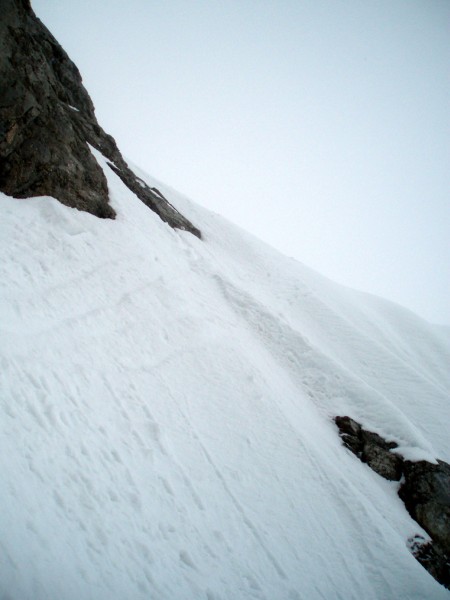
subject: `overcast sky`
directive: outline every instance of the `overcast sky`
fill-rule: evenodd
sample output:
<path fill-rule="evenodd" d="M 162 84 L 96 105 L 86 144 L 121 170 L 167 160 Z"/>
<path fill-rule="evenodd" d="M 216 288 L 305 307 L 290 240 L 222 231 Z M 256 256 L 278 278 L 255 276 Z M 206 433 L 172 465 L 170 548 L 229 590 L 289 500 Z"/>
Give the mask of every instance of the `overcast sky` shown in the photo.
<path fill-rule="evenodd" d="M 409 308 L 431 321 L 450 324 L 450 2 L 446 0 L 158 0 L 31 0 L 35 11 L 77 64 L 96 107 L 99 123 L 115 137 L 123 154 L 156 177 L 335 281 L 388 298 Z"/>

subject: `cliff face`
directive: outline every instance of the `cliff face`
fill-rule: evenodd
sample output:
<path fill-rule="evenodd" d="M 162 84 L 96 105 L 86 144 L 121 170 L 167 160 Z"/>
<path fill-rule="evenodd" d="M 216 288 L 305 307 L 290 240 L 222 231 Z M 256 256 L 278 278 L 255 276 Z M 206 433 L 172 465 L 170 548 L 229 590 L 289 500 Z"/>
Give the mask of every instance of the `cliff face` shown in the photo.
<path fill-rule="evenodd" d="M 187 230 L 200 237 L 200 232 L 167 201 L 158 191 L 151 188 L 135 176 L 124 160 L 113 138 L 100 127 L 95 116 L 94 106 L 84 86 L 78 69 L 52 35 L 32 11 L 29 0 L 0 0 L 0 190 L 17 198 L 51 195 L 64 204 L 103 218 L 114 218 L 115 213 L 108 201 L 108 190 L 105 177 L 90 150 L 88 144 L 100 151 L 109 161 L 110 166 L 128 187 L 166 222 L 173 227 Z"/>

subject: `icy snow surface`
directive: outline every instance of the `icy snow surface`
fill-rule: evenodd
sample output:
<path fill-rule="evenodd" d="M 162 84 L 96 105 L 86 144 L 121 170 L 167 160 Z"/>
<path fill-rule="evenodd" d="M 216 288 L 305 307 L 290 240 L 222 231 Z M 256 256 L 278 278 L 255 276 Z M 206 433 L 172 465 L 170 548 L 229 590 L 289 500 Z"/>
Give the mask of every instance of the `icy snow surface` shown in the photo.
<path fill-rule="evenodd" d="M 438 599 L 450 596 L 412 557 L 405 542 L 415 533 L 424 533 L 408 515 L 396 492 L 399 484 L 383 480 L 342 446 L 331 417 L 348 414 L 366 427 L 396 441 L 414 459 L 439 457 L 450 462 L 449 409 L 450 371 L 449 329 L 433 326 L 393 303 L 338 286 L 141 173 L 141 177 L 157 188 L 203 231 L 204 240 L 169 228 L 128 190 L 110 169 L 105 168 L 117 220 L 102 220 L 63 206 L 51 198 L 16 200 L 2 195 L 0 286 L 1 394 L 0 598 L 11 600 L 195 600 Z"/>

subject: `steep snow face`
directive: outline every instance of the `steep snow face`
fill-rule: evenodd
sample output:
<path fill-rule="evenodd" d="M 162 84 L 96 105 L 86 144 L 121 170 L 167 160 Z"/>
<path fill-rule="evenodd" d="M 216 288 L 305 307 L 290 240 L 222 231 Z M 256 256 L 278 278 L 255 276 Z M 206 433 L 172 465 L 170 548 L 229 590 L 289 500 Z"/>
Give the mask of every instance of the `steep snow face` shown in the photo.
<path fill-rule="evenodd" d="M 397 497 L 398 483 L 384 481 L 342 446 L 331 417 L 347 413 L 369 429 L 397 442 L 407 457 L 450 460 L 449 412 L 450 338 L 448 329 L 431 325 L 399 306 L 338 286 L 140 173 L 203 230 L 204 241 L 167 226 L 129 191 L 110 169 L 104 168 L 117 221 L 100 220 L 46 198 L 18 201 L 2 195 L 1 246 L 1 440 L 0 597 L 11 600 L 231 599 L 418 599 L 450 597 L 407 551 L 406 539 L 421 531 Z"/>

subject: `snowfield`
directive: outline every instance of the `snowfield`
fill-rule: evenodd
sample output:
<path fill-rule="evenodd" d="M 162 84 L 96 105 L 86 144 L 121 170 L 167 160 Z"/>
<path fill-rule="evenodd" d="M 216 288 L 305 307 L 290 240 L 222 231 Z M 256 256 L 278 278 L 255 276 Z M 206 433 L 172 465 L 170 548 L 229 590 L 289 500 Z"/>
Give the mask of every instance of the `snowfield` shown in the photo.
<path fill-rule="evenodd" d="M 139 171 L 138 175 L 157 188 L 203 232 L 203 240 L 167 226 L 129 191 L 108 167 L 104 167 L 117 220 L 103 220 L 66 207 L 51 198 L 16 200 L 2 194 L 0 331 L 1 391 L 0 599 L 5 600 L 334 600 L 449 599 L 449 595 L 410 554 L 406 540 L 417 533 L 427 536 L 409 516 L 397 494 L 399 484 L 382 479 L 342 446 L 332 417 L 347 414 L 369 429 L 397 442 L 404 457 L 450 460 L 450 329 L 429 324 L 396 304 L 339 286 L 196 205 Z"/>

